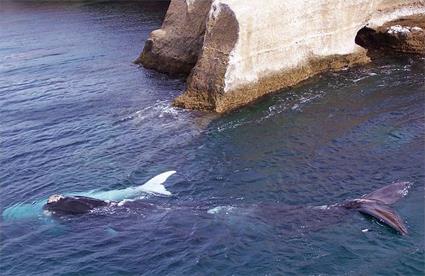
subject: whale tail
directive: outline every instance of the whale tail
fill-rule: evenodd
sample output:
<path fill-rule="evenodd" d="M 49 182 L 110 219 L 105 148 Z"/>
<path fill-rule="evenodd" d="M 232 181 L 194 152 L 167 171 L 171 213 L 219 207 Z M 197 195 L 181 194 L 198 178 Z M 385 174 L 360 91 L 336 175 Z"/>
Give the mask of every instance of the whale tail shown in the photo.
<path fill-rule="evenodd" d="M 397 182 L 386 186 L 352 201 L 345 205 L 346 208 L 358 210 L 360 213 L 371 216 L 377 219 L 400 233 L 400 234 L 405 235 L 408 233 L 407 228 L 403 221 L 396 211 L 389 206 L 406 196 L 411 185 L 411 182 Z"/>
<path fill-rule="evenodd" d="M 407 228 L 403 221 L 403 219 L 398 215 L 396 211 L 386 204 L 372 201 L 373 202 L 368 202 L 364 203 L 357 209 L 360 213 L 371 216 L 377 219 L 381 222 L 387 225 L 392 228 L 398 232 L 402 235 L 408 234 Z"/>
<path fill-rule="evenodd" d="M 404 181 L 402 182 L 398 182 L 388 185 L 373 192 L 363 196 L 362 198 L 366 199 L 379 201 L 383 203 L 388 205 L 392 204 L 396 202 L 408 194 L 408 191 L 411 186 L 411 182 L 408 182 Z"/>

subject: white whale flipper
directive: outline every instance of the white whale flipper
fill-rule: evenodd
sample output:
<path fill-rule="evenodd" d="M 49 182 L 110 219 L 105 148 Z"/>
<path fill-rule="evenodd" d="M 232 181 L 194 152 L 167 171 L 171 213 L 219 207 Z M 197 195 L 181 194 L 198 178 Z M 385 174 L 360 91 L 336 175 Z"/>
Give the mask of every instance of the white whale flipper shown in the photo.
<path fill-rule="evenodd" d="M 163 184 L 165 183 L 168 178 L 172 175 L 176 173 L 176 171 L 168 171 L 163 173 L 162 173 L 154 177 L 144 184 L 136 188 L 136 190 L 143 192 L 153 193 L 158 194 L 167 195 L 168 197 L 172 193 L 168 191 Z"/>
<path fill-rule="evenodd" d="M 127 199 L 131 199 L 136 197 L 142 193 L 149 193 L 170 196 L 171 194 L 163 185 L 170 176 L 177 172 L 175 171 L 167 171 L 156 176 L 152 178 L 144 184 L 140 186 L 134 187 L 130 187 L 123 189 L 107 191 L 93 192 L 82 194 L 80 194 L 98 199 L 113 201 L 121 201 Z"/>

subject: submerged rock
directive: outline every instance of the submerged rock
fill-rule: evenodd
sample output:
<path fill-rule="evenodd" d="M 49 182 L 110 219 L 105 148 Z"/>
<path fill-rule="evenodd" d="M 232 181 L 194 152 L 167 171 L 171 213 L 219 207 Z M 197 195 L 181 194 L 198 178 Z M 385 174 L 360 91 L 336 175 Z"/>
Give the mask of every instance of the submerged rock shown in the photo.
<path fill-rule="evenodd" d="M 252 0 L 172 0 L 162 27 L 151 34 L 138 61 L 148 68 L 152 68 L 162 72 L 190 74 L 187 81 L 187 90 L 175 100 L 174 104 L 179 107 L 224 112 L 240 107 L 267 94 L 295 84 L 325 70 L 337 70 L 370 61 L 366 50 L 355 43 L 357 33 L 366 26 L 371 29 L 404 16 L 425 13 L 425 2 L 409 0 L 380 0 L 376 1 L 362 0 L 349 1 L 337 0 L 301 1 L 279 0 L 260 1 Z M 395 26 L 387 32 L 396 35 L 404 33 Z M 408 32 L 421 31 L 413 26 Z"/>

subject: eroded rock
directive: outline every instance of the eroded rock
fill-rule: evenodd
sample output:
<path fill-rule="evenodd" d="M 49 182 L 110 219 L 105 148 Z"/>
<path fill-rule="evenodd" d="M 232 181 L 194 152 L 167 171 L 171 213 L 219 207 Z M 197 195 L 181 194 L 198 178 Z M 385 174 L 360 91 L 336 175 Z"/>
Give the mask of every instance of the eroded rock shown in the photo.
<path fill-rule="evenodd" d="M 272 92 L 294 85 L 315 74 L 328 70 L 337 70 L 370 61 L 366 50 L 355 43 L 357 33 L 366 25 L 371 29 L 381 26 L 387 22 L 406 16 L 425 13 L 425 1 L 403 0 L 355 0 L 351 1 L 337 0 L 302 0 L 298 1 L 286 0 L 270 0 L 266 1 L 248 0 L 172 0 L 163 25 L 161 29 L 153 32 L 145 47 L 140 59 L 144 66 L 164 72 L 190 73 L 187 83 L 187 90 L 175 100 L 174 105 L 186 108 L 226 112 L 244 105 Z M 387 31 L 395 36 L 403 36 L 404 29 L 400 32 L 396 24 Z M 411 27 L 410 32 L 419 32 L 420 25 Z M 410 45 L 414 45 L 413 40 L 409 40 Z"/>
<path fill-rule="evenodd" d="M 137 64 L 141 64 L 147 68 L 170 74 L 189 74 L 196 63 L 203 44 L 203 39 L 205 31 L 205 25 L 208 13 L 210 9 L 212 0 L 173 0 L 170 4 L 165 18 L 161 28 L 152 32 L 149 37 L 141 54 L 135 62 Z"/>
<path fill-rule="evenodd" d="M 356 42 L 360 45 L 370 50 L 372 55 L 391 54 L 405 53 L 410 54 L 425 55 L 425 15 L 416 15 L 401 18 L 387 23 L 374 29 L 366 27 L 360 31 L 356 38 Z"/>

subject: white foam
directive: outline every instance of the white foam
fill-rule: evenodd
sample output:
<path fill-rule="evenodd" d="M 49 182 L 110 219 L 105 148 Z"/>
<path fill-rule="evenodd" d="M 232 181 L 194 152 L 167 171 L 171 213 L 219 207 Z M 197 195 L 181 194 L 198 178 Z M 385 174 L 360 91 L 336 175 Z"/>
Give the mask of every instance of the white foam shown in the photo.
<path fill-rule="evenodd" d="M 125 199 L 123 200 L 119 202 L 118 202 L 117 206 L 121 207 L 122 206 L 128 202 L 131 202 L 135 200 L 133 199 Z"/>
<path fill-rule="evenodd" d="M 410 188 L 412 184 L 411 182 L 402 182 L 406 184 L 405 188 L 399 191 L 399 192 L 403 197 L 407 195 Z"/>
<path fill-rule="evenodd" d="M 158 100 L 152 105 L 139 110 L 132 113 L 123 118 L 120 119 L 116 122 L 119 123 L 134 120 L 135 123 L 140 123 L 144 121 L 151 120 L 155 118 L 167 118 L 173 120 L 180 119 L 178 118 L 179 110 L 170 105 L 170 101 L 162 101 Z"/>
<path fill-rule="evenodd" d="M 173 117 L 179 116 L 178 115 L 178 110 L 172 106 L 168 103 L 159 105 L 155 108 L 159 113 L 159 118 L 163 118 L 164 116 L 169 115 Z"/>
<path fill-rule="evenodd" d="M 219 206 L 212 208 L 207 211 L 208 214 L 215 214 L 223 212 L 226 214 L 230 214 L 228 213 L 230 212 L 236 207 L 230 206 Z"/>

